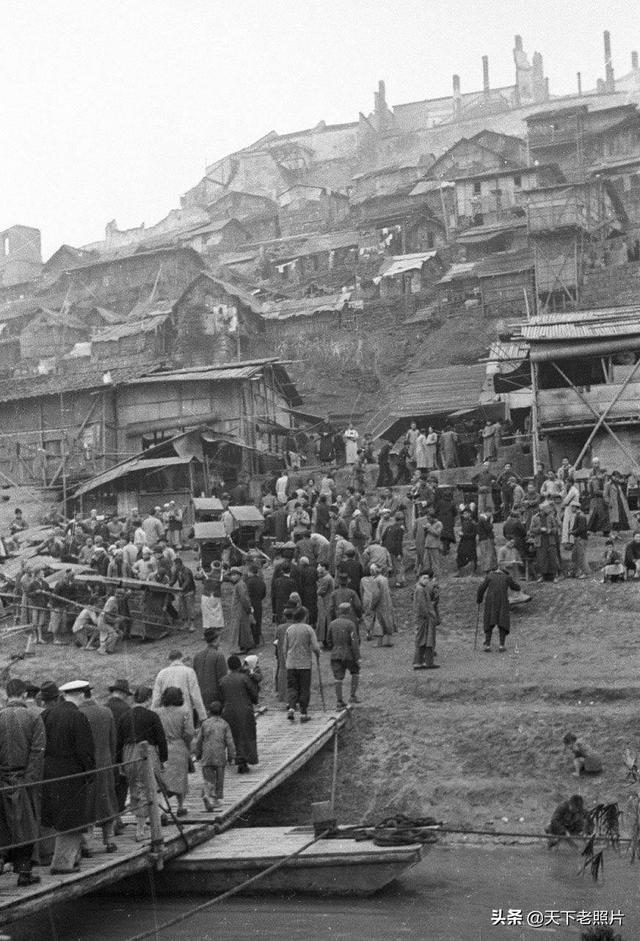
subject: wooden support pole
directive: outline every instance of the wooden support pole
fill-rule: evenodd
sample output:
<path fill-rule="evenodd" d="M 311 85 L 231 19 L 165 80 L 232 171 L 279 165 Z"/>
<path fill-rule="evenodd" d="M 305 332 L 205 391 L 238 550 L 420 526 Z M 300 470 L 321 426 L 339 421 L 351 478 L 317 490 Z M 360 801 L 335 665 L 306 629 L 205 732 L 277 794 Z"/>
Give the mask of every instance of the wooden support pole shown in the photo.
<path fill-rule="evenodd" d="M 578 396 L 597 419 L 597 421 L 573 466 L 578 467 L 600 427 L 604 425 L 605 428 L 634 466 L 639 467 L 636 459 L 624 446 L 618 437 L 606 422 L 606 417 L 622 395 L 625 389 L 640 368 L 640 358 L 603 412 L 599 414 L 585 396 L 575 386 L 560 367 L 554 361 L 553 366 L 567 384 L 575 391 Z"/>
<path fill-rule="evenodd" d="M 151 854 L 157 870 L 161 870 L 163 866 L 163 851 L 164 841 L 162 831 L 160 811 L 158 801 L 158 790 L 154 770 L 151 747 L 146 741 L 141 743 L 141 748 L 147 797 L 149 804 L 148 810 L 149 814 L 151 837 Z"/>
<path fill-rule="evenodd" d="M 332 773 L 331 796 L 331 808 L 332 814 L 335 813 L 335 809 L 337 786 L 338 751 L 338 726 L 336 721 L 334 726 L 333 745 L 333 764 Z"/>

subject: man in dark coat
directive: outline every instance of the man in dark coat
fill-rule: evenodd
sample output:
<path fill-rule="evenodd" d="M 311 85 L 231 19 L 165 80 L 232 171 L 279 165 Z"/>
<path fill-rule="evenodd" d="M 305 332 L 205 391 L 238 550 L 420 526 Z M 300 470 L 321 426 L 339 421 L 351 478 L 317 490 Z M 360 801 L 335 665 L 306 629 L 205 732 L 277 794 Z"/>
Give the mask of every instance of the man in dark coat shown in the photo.
<path fill-rule="evenodd" d="M 350 608 L 350 612 L 347 616 L 351 619 L 355 626 L 359 638 L 359 626 L 363 611 L 362 603 L 359 596 L 353 589 L 348 586 L 349 577 L 347 572 L 338 571 L 338 587 L 331 593 L 329 609 L 329 620 L 333 622 L 338 616 L 340 604 L 348 603 Z"/>
<path fill-rule="evenodd" d="M 91 687 L 84 692 L 84 699 L 79 708 L 89 721 L 95 748 L 95 763 L 98 770 L 94 778 L 93 795 L 92 818 L 98 822 L 101 829 L 104 848 L 107 853 L 116 852 L 117 846 L 113 840 L 115 819 L 118 813 L 118 803 L 116 795 L 113 767 L 116 761 L 117 747 L 116 725 L 112 711 L 106 706 L 99 705 L 91 695 Z M 92 855 L 86 837 L 82 836 L 82 856 Z"/>
<path fill-rule="evenodd" d="M 347 670 L 350 675 L 350 704 L 356 704 L 360 702 L 356 694 L 359 685 L 360 663 L 360 652 L 358 638 L 352 621 L 349 616 L 350 610 L 349 604 L 345 602 L 340 605 L 338 611 L 338 617 L 329 624 L 327 639 L 327 647 L 331 651 L 330 661 L 333 674 L 336 694 L 336 705 L 338 710 L 346 709 L 346 705 L 343 698 L 343 683 Z"/>
<path fill-rule="evenodd" d="M 108 688 L 110 695 L 105 705 L 111 710 L 114 720 L 116 732 L 123 716 L 130 711 L 133 692 L 130 688 L 128 680 L 124 678 L 118 678 Z M 119 815 L 124 811 L 128 789 L 128 783 L 126 774 L 122 768 L 114 773 L 116 797 Z M 117 816 L 114 827 L 114 834 L 117 835 L 123 832 L 125 826 Z M 121 763 L 122 759 L 121 749 L 117 749 L 116 760 Z"/>
<path fill-rule="evenodd" d="M 290 563 L 284 561 L 280 566 L 277 575 L 272 576 L 271 593 L 273 620 L 278 624 L 282 623 L 284 611 L 286 605 L 292 592 L 297 591 L 297 583 L 292 576 Z"/>
<path fill-rule="evenodd" d="M 84 681 L 72 681 L 59 688 L 64 700 L 43 713 L 46 736 L 42 818 L 43 823 L 58 831 L 51 867 L 51 873 L 73 873 L 79 866 L 82 830 L 92 822 L 93 771 L 95 767 L 95 747 L 89 721 L 79 708 L 89 684 Z M 76 775 L 86 771 L 86 775 L 46 784 L 47 779 Z"/>
<path fill-rule="evenodd" d="M 501 569 L 497 568 L 488 573 L 478 589 L 477 594 L 477 604 L 480 605 L 485 598 L 484 609 L 484 625 L 485 641 L 482 649 L 488 653 L 491 648 L 491 639 L 494 626 L 498 626 L 499 634 L 499 651 L 504 653 L 506 636 L 510 631 L 510 614 L 508 590 L 520 591 L 520 585 L 506 572 Z"/>
<path fill-rule="evenodd" d="M 315 628 L 317 622 L 318 612 L 317 585 L 318 578 L 317 573 L 317 568 L 315 564 L 311 564 L 311 560 L 306 556 L 302 556 L 299 560 L 298 579 L 298 591 L 300 595 L 302 604 L 308 610 L 308 623 Z"/>
<path fill-rule="evenodd" d="M 343 572 L 347 573 L 348 577 L 347 585 L 352 589 L 361 597 L 361 581 L 364 573 L 362 564 L 356 556 L 356 552 L 354 548 L 350 547 L 345 550 L 344 556 L 339 564 L 339 573 Z"/>
<path fill-rule="evenodd" d="M 257 686 L 246 673 L 242 672 L 240 658 L 236 655 L 231 655 L 226 662 L 230 672 L 220 680 L 220 700 L 223 704 L 222 717 L 230 726 L 236 750 L 236 761 L 239 773 L 248 773 L 248 765 L 254 765 L 258 762 L 255 715 L 254 707 L 258 702 L 259 695 Z"/>
<path fill-rule="evenodd" d="M 246 586 L 253 610 L 253 620 L 251 627 L 255 647 L 259 646 L 262 633 L 263 602 L 266 596 L 266 587 L 264 579 L 261 573 L 259 565 L 255 564 L 251 564 L 248 569 L 248 573 L 245 577 Z M 205 700 L 206 705 L 211 701 L 215 701 L 217 696 L 210 700 Z"/>
<path fill-rule="evenodd" d="M 33 847 L 39 835 L 39 797 L 38 788 L 23 786 L 42 780 L 45 739 L 44 725 L 40 716 L 29 710 L 26 704 L 26 685 L 24 681 L 15 678 L 6 683 L 7 704 L 0 712 L 0 788 L 0 845 L 5 847 L 11 844 L 24 843 L 12 850 L 3 850 L 0 856 L 0 872 L 10 858 L 18 875 L 18 886 L 27 886 L 40 882 L 40 878 L 31 874 Z M 12 786 L 14 790 L 3 790 Z"/>
<path fill-rule="evenodd" d="M 221 700 L 220 682 L 227 673 L 226 659 L 219 649 L 220 631 L 216 628 L 207 628 L 204 632 L 206 647 L 196 653 L 193 659 L 193 668 L 196 674 L 203 701 L 208 709 L 209 704 Z"/>

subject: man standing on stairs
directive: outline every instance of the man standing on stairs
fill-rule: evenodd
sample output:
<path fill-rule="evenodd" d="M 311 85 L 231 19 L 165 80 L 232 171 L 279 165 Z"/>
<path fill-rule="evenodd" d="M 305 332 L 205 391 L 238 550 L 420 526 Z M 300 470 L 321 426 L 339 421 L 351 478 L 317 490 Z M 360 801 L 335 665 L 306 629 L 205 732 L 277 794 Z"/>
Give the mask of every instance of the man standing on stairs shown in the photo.
<path fill-rule="evenodd" d="M 338 617 L 329 624 L 327 639 L 327 645 L 330 652 L 330 661 L 335 683 L 337 706 L 338 711 L 346 708 L 343 696 L 343 683 L 347 670 L 350 675 L 350 694 L 349 703 L 353 704 L 361 702 L 356 695 L 359 683 L 360 665 L 360 652 L 356 629 L 350 616 L 351 608 L 349 603 L 345 602 L 338 605 Z"/>

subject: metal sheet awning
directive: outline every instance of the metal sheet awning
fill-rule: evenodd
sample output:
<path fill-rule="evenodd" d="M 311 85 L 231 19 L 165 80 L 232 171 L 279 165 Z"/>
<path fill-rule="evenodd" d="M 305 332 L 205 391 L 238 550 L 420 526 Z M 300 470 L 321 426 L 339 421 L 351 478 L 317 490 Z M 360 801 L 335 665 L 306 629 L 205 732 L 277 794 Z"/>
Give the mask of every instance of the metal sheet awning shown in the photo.
<path fill-rule="evenodd" d="M 192 457 L 166 457 L 147 460 L 136 458 L 112 468 L 96 476 L 78 488 L 74 495 L 76 498 L 82 495 L 132 473 L 143 473 L 150 471 L 172 466 L 185 465 L 191 462 Z"/>
<path fill-rule="evenodd" d="M 429 252 L 409 254 L 401 256 L 394 256 L 383 263 L 379 273 L 380 278 L 394 277 L 411 271 L 420 270 L 426 262 L 437 256 L 437 251 L 429 251 Z"/>

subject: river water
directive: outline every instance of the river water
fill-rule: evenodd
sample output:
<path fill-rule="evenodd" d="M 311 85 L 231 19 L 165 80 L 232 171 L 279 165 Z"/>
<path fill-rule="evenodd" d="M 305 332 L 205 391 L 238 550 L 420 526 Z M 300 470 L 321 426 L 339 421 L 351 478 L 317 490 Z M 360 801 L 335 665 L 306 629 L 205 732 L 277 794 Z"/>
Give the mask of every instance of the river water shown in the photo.
<path fill-rule="evenodd" d="M 579 875 L 580 856 L 568 848 L 552 853 L 541 847 L 456 846 L 435 846 L 420 863 L 389 888 L 372 899 L 265 898 L 233 899 L 157 934 L 158 941 L 318 941 L 400 941 L 410 938 L 414 941 L 528 941 L 545 938 L 578 940 L 586 928 L 577 926 L 577 912 L 622 912 L 622 925 L 614 927 L 624 941 L 637 941 L 640 937 L 640 865 L 631 866 L 627 858 L 605 849 L 604 880 L 594 884 L 589 874 Z M 189 910 L 206 899 L 127 899 L 116 895 L 85 897 L 7 928 L 12 941 L 121 941 Z M 492 910 L 515 909 L 514 924 L 492 926 Z M 540 911 L 549 923 L 539 928 L 525 927 L 527 913 Z M 523 925 L 518 924 L 517 910 L 522 911 Z"/>

